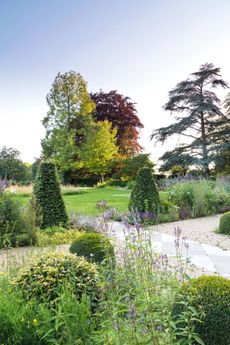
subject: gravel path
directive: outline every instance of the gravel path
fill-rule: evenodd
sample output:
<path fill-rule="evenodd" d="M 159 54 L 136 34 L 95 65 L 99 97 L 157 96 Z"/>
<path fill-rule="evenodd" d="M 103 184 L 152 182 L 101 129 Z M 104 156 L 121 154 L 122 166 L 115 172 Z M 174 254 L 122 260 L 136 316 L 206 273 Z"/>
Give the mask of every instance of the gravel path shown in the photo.
<path fill-rule="evenodd" d="M 182 229 L 182 235 L 188 238 L 187 239 L 207 244 L 218 247 L 225 250 L 230 250 L 230 236 L 219 234 L 215 232 L 218 227 L 219 223 L 220 215 L 212 216 L 186 220 L 156 225 L 148 227 L 151 230 L 155 232 L 165 233 L 170 235 L 174 235 L 174 228 L 178 226 Z"/>

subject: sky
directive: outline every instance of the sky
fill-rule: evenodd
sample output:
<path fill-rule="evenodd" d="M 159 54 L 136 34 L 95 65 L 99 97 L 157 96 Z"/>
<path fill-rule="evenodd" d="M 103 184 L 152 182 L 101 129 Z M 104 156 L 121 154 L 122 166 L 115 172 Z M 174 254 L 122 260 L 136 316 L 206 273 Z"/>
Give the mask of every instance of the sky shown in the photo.
<path fill-rule="evenodd" d="M 141 132 L 140 142 L 156 163 L 162 153 L 176 144 L 175 140 L 167 143 L 163 146 L 154 144 L 150 139 L 152 130 L 172 123 L 173 118 L 161 108 L 168 101 L 168 92 L 180 81 L 187 78 L 190 73 L 198 70 L 201 64 L 211 62 L 220 67 L 224 79 L 230 83 L 230 51 L 229 46 L 230 28 L 229 24 L 230 14 L 230 0 L 224 0 L 98 0 L 0 0 L 0 146 L 14 147 L 20 151 L 22 159 L 27 162 L 33 162 L 35 157 L 39 157 L 41 150 L 40 142 L 45 133 L 41 121 L 47 113 L 46 97 L 57 73 L 73 70 L 81 74 L 88 84 L 88 92 L 116 90 L 120 93 L 131 98 L 136 104 L 138 115 L 145 127 Z"/>

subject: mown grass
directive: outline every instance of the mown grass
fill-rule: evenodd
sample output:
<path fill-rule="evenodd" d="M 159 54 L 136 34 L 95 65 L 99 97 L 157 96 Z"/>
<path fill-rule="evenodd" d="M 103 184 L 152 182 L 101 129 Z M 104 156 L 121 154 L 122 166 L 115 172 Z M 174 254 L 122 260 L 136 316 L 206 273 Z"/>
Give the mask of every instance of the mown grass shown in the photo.
<path fill-rule="evenodd" d="M 81 214 L 90 215 L 95 215 L 99 213 L 96 207 L 97 202 L 101 200 L 105 200 L 110 207 L 116 207 L 120 212 L 124 212 L 128 210 L 128 204 L 129 200 L 130 192 L 129 190 L 122 189 L 114 187 L 108 187 L 106 188 L 87 188 L 77 189 L 75 193 L 73 190 L 70 194 L 66 193 L 65 192 L 63 196 L 67 211 L 69 212 L 73 211 L 77 212 Z M 28 203 L 30 196 L 27 194 L 21 194 L 19 193 L 14 196 L 22 205 L 26 205 Z"/>

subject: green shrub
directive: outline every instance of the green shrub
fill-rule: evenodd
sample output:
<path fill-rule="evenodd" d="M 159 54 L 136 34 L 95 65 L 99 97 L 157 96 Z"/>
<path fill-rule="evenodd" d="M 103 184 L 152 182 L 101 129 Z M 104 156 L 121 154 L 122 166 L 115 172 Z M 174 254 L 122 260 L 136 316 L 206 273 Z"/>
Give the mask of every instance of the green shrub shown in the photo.
<path fill-rule="evenodd" d="M 66 225 L 67 221 L 67 216 L 63 199 L 61 193 L 59 184 L 57 178 L 55 168 L 55 164 L 45 162 L 40 164 L 40 165 L 33 190 L 33 195 L 35 199 L 37 207 L 37 215 L 40 219 L 40 227 L 45 228 L 50 227 L 56 225 Z"/>
<path fill-rule="evenodd" d="M 114 249 L 110 242 L 106 237 L 99 233 L 85 233 L 81 235 L 80 235 L 78 239 L 74 241 L 70 247 L 70 252 L 79 256 L 83 256 L 87 259 L 94 262 L 99 263 L 100 263 L 105 259 L 110 257 L 113 261 L 114 259 Z"/>
<path fill-rule="evenodd" d="M 107 186 L 118 187 L 125 188 L 127 185 L 127 181 L 123 181 L 120 179 L 112 179 L 114 178 L 111 179 L 107 181 Z"/>
<path fill-rule="evenodd" d="M 47 232 L 47 229 L 51 229 L 47 227 L 46 231 L 42 230 L 37 230 L 36 235 L 36 245 L 42 247 L 52 245 L 70 244 L 76 239 L 79 237 L 80 233 L 78 230 L 74 229 L 69 230 L 61 228 L 57 231 L 57 228 L 55 232 L 52 228 L 52 232 Z"/>
<path fill-rule="evenodd" d="M 159 223 L 166 222 L 171 222 L 179 220 L 180 216 L 179 215 L 178 207 L 173 204 L 167 200 L 163 198 L 161 200 L 162 212 L 159 214 L 158 219 Z"/>
<path fill-rule="evenodd" d="M 16 235 L 15 243 L 17 247 L 31 246 L 32 244 L 32 242 L 30 236 L 29 237 L 28 233 L 24 233 Z"/>
<path fill-rule="evenodd" d="M 21 211 L 21 205 L 15 200 L 13 198 L 10 194 L 6 193 L 2 193 L 1 195 L 0 193 L 0 248 L 5 246 L 6 239 L 9 246 L 15 246 L 16 236 L 19 234 L 23 231 L 23 223 Z"/>
<path fill-rule="evenodd" d="M 128 181 L 127 184 L 127 188 L 128 190 L 132 190 L 134 186 L 135 182 L 133 181 Z"/>
<path fill-rule="evenodd" d="M 219 227 L 219 231 L 220 233 L 230 235 L 230 212 L 227 212 L 223 214 L 220 218 Z"/>
<path fill-rule="evenodd" d="M 153 213 L 158 214 L 160 210 L 160 204 L 159 193 L 152 173 L 152 169 L 147 167 L 143 167 L 145 168 L 141 168 L 138 175 L 131 194 L 129 205 L 130 210 L 134 209 L 135 211 L 142 212 L 148 211 Z"/>
<path fill-rule="evenodd" d="M 174 204 L 180 208 L 182 209 L 184 208 L 188 208 L 192 209 L 194 203 L 193 185 L 197 182 L 182 182 L 184 183 L 179 183 L 172 186 L 169 190 L 169 200 Z"/>
<path fill-rule="evenodd" d="M 200 183 L 194 183 L 193 188 L 193 193 L 194 197 L 193 204 L 193 216 L 196 217 L 201 217 L 207 215 L 208 199 L 206 198 L 205 191 L 206 184 L 202 182 L 198 182 Z"/>
<path fill-rule="evenodd" d="M 0 338 L 0 344 L 9 345 L 40 345 L 57 344 L 61 345 L 74 344 L 83 344 L 88 345 L 92 343 L 90 339 L 94 328 L 94 321 L 91 312 L 91 308 L 90 301 L 84 293 L 79 302 L 72 293 L 66 287 L 58 296 L 55 304 L 50 309 L 50 305 L 46 303 L 41 303 L 34 298 L 29 301 L 25 301 L 21 291 L 12 288 L 12 286 L 6 278 L 0 278 L 0 323 L 1 327 Z"/>
<path fill-rule="evenodd" d="M 31 301 L 31 303 L 26 303 L 21 292 L 13 289 L 7 278 L 0 278 L 0 323 L 1 327 L 0 336 L 0 344 L 9 345 L 48 345 L 47 341 L 37 334 L 38 320 L 47 321 L 43 323 L 43 335 L 49 332 L 49 327 L 50 325 L 49 320 L 52 316 L 49 311 L 44 312 L 44 307 L 35 303 L 35 301 Z"/>
<path fill-rule="evenodd" d="M 78 257 L 74 255 L 54 252 L 49 252 L 36 259 L 27 267 L 22 268 L 14 282 L 15 286 L 21 288 L 26 298 L 28 299 L 35 297 L 41 300 L 54 300 L 62 290 L 64 286 L 68 286 L 71 291 L 80 299 L 84 291 L 92 300 L 94 304 L 97 300 L 99 289 L 99 283 L 97 270 L 95 265 L 89 262 L 84 257 Z"/>
<path fill-rule="evenodd" d="M 97 182 L 96 186 L 94 187 L 99 188 L 104 188 L 108 185 L 107 184 L 106 182 L 99 182 L 101 181 Z"/>
<path fill-rule="evenodd" d="M 184 285 L 180 296 L 178 302 L 174 307 L 173 312 L 175 319 L 184 312 L 182 300 L 191 299 L 191 306 L 199 310 L 201 314 L 203 314 L 202 322 L 193 321 L 195 327 L 195 331 L 199 334 L 200 338 L 204 341 L 205 345 L 225 345 L 229 344 L 230 336 L 230 280 L 222 277 L 212 276 L 201 276 L 201 277 L 192 279 Z"/>
<path fill-rule="evenodd" d="M 199 217 L 219 213 L 229 209 L 230 205 L 230 196 L 229 194 L 222 184 L 218 180 L 217 182 L 203 179 L 198 181 L 193 181 L 179 182 L 175 184 L 168 189 L 169 199 L 174 205 L 178 206 L 181 211 L 181 218 L 184 219 L 192 216 L 195 217 Z"/>

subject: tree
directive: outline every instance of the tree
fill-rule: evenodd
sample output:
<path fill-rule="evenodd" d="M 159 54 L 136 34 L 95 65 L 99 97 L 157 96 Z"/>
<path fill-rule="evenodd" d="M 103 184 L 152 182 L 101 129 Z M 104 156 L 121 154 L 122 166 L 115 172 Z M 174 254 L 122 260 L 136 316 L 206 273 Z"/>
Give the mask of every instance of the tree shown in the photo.
<path fill-rule="evenodd" d="M 138 117 L 136 108 L 134 103 L 129 98 L 122 95 L 115 91 L 106 92 L 100 91 L 100 92 L 91 94 L 91 99 L 95 102 L 96 106 L 93 116 L 97 121 L 102 121 L 107 120 L 112 123 L 113 128 L 117 128 L 117 144 L 119 149 L 119 153 L 125 156 L 132 156 L 140 152 L 142 148 L 138 142 L 139 136 L 139 129 L 144 127 L 143 125 Z"/>
<path fill-rule="evenodd" d="M 129 208 L 131 210 L 133 209 L 138 212 L 142 213 L 147 211 L 156 214 L 158 214 L 160 210 L 160 204 L 159 193 L 152 173 L 152 169 L 148 167 L 144 167 L 140 169 L 130 197 Z"/>
<path fill-rule="evenodd" d="M 214 158 L 215 164 L 215 171 L 219 173 L 223 173 L 226 174 L 230 173 L 230 93 L 229 93 L 226 98 L 224 104 L 225 109 L 226 113 L 227 121 L 225 122 L 220 126 L 218 126 L 217 130 L 219 130 L 219 135 L 216 139 L 216 144 L 217 148 L 215 152 Z"/>
<path fill-rule="evenodd" d="M 82 76 L 73 71 L 71 71 L 63 74 L 58 73 L 47 97 L 47 101 L 49 108 L 47 115 L 43 120 L 43 124 L 46 130 L 46 136 L 42 143 L 44 157 L 48 159 L 52 157 L 61 171 L 64 171 L 81 166 L 81 162 L 79 160 L 79 147 L 84 142 L 86 131 L 92 122 L 91 112 L 95 109 L 95 104 L 91 99 L 87 91 L 87 85 Z"/>
<path fill-rule="evenodd" d="M 206 63 L 200 67 L 199 71 L 191 74 L 190 78 L 177 84 L 175 88 L 169 92 L 169 101 L 164 105 L 164 110 L 169 111 L 174 114 L 176 122 L 166 127 L 159 128 L 153 131 L 151 138 L 159 142 L 163 143 L 170 137 L 177 135 L 183 136 L 190 139 L 190 143 L 184 143 L 179 146 L 180 153 L 187 157 L 189 156 L 193 159 L 195 164 L 200 164 L 203 168 L 205 174 L 209 175 L 209 163 L 214 161 L 214 157 L 219 149 L 219 141 L 222 142 L 223 138 L 223 132 L 222 127 L 228 120 L 221 110 L 220 105 L 220 101 L 214 91 L 216 87 L 228 88 L 227 83 L 220 77 L 220 69 L 209 63 Z M 168 152 L 168 158 L 170 162 L 171 156 L 175 158 L 176 149 Z"/>
<path fill-rule="evenodd" d="M 39 168 L 39 166 L 42 161 L 42 159 L 40 158 L 36 158 L 32 165 L 32 169 L 31 167 L 32 173 L 32 181 L 35 181 Z"/>
<path fill-rule="evenodd" d="M 82 144 L 80 156 L 85 168 L 90 172 L 101 176 L 101 179 L 103 182 L 105 174 L 109 172 L 111 168 L 111 163 L 112 159 L 116 156 L 117 152 L 116 139 L 116 129 L 111 129 L 111 123 L 106 120 L 104 121 L 99 121 L 93 126 L 88 134 L 85 143 Z"/>
<path fill-rule="evenodd" d="M 30 167 L 21 161 L 20 156 L 20 152 L 17 150 L 13 148 L 8 148 L 5 146 L 1 149 L 0 154 L 0 177 L 9 180 L 13 180 L 17 182 L 22 181 L 23 181 L 30 178 L 29 173 L 29 171 Z"/>
<path fill-rule="evenodd" d="M 173 152 L 166 152 L 161 158 L 162 163 L 159 170 L 164 172 L 165 171 L 170 171 L 172 174 L 172 170 L 176 167 L 178 171 L 178 167 L 179 169 L 182 174 L 186 174 L 192 164 L 199 163 L 199 161 L 197 160 L 189 154 L 184 154 L 180 147 L 176 148 L 175 148 Z"/>
<path fill-rule="evenodd" d="M 113 178 L 121 179 L 122 178 L 126 180 L 135 180 L 137 176 L 140 169 L 145 166 L 149 167 L 153 170 L 154 165 L 149 158 L 150 154 L 138 154 L 134 156 L 126 158 L 125 159 L 121 157 L 117 159 L 114 160 L 113 165 L 114 174 L 113 172 Z"/>
<path fill-rule="evenodd" d="M 51 227 L 57 225 L 66 225 L 68 219 L 65 208 L 56 174 L 55 166 L 53 163 L 41 162 L 39 168 L 33 190 L 33 196 L 35 200 L 37 217 L 40 221 L 40 227 L 44 229 L 44 228 Z"/>

